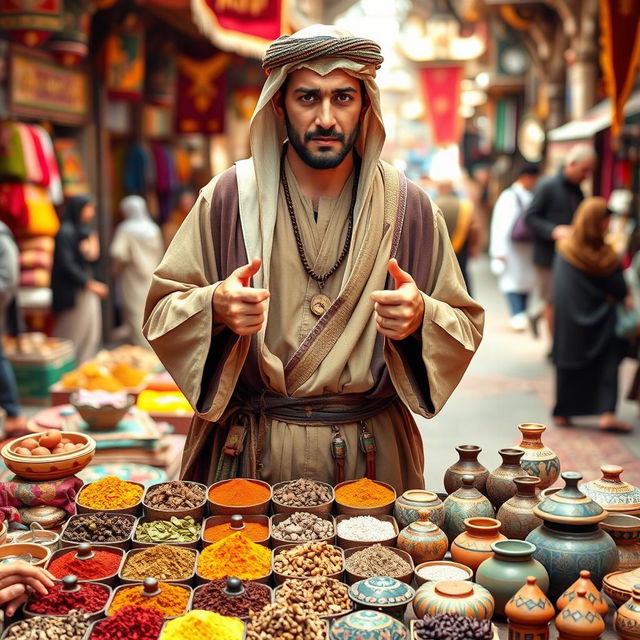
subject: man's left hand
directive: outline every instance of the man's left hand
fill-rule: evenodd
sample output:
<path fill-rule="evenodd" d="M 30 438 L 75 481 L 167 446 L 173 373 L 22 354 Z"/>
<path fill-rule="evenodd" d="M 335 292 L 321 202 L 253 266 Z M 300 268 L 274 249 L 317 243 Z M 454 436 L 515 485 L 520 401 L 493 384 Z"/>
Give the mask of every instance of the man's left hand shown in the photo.
<path fill-rule="evenodd" d="M 376 291 L 371 294 L 371 298 L 374 302 L 374 310 L 377 327 L 379 333 L 391 339 L 401 340 L 409 336 L 421 327 L 424 313 L 424 300 L 411 275 L 401 269 L 396 260 L 392 258 L 388 265 L 388 270 L 395 282 L 395 290 Z"/>

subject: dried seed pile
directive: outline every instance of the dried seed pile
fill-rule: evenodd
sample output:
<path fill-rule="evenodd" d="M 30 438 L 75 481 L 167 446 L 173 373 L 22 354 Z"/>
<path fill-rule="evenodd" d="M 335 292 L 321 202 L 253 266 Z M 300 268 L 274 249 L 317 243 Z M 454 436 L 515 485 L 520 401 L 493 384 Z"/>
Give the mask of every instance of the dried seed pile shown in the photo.
<path fill-rule="evenodd" d="M 358 551 L 346 559 L 346 569 L 351 573 L 368 578 L 377 576 L 398 577 L 411 573 L 411 565 L 394 552 L 387 547 L 377 544 Z"/>
<path fill-rule="evenodd" d="M 331 501 L 333 497 L 330 487 L 314 481 L 306 479 L 300 479 L 288 482 L 276 488 L 273 493 L 273 499 L 283 505 L 295 507 L 307 507 L 320 505 Z"/>
<path fill-rule="evenodd" d="M 492 640 L 493 634 L 490 620 L 481 620 L 453 613 L 431 616 L 427 615 L 421 620 L 416 621 L 415 626 L 416 636 L 421 640 L 439 640 L 444 637 L 450 640 Z"/>
<path fill-rule="evenodd" d="M 307 542 L 282 551 L 274 558 L 274 571 L 289 577 L 300 577 L 325 576 L 340 573 L 343 569 L 343 556 L 339 549 L 324 542 Z"/>
<path fill-rule="evenodd" d="M 292 607 L 286 607 L 276 604 L 266 607 L 249 621 L 246 634 L 247 640 L 326 640 L 326 623 L 316 615 L 309 616 L 299 604 Z"/>
<path fill-rule="evenodd" d="M 351 610 L 352 606 L 348 594 L 348 587 L 337 580 L 325 577 L 315 577 L 302 580 L 287 580 L 276 590 L 275 603 L 287 607 L 299 605 L 309 614 L 316 614 L 321 616 L 345 613 Z"/>
<path fill-rule="evenodd" d="M 272 527 L 272 535 L 281 540 L 293 542 L 299 542 L 325 539 L 331 537 L 335 534 L 333 525 L 331 521 L 325 520 L 314 514 L 303 512 L 296 512 L 278 524 Z"/>
<path fill-rule="evenodd" d="M 144 502 L 146 506 L 156 509 L 171 511 L 178 509 L 190 509 L 202 506 L 206 499 L 206 491 L 201 487 L 192 483 L 180 481 L 170 481 L 172 482 L 163 483 L 150 489 L 145 497 Z"/>

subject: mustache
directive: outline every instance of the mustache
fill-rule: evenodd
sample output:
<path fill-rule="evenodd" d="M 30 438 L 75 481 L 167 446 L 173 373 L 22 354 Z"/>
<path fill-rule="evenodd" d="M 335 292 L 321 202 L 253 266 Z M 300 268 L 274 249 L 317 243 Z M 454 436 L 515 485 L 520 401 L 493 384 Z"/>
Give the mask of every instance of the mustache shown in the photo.
<path fill-rule="evenodd" d="M 317 129 L 307 132 L 304 137 L 304 141 L 307 142 L 311 140 L 316 137 L 334 138 L 339 141 L 344 142 L 344 134 L 337 131 L 333 128 L 327 129 L 317 128 Z"/>

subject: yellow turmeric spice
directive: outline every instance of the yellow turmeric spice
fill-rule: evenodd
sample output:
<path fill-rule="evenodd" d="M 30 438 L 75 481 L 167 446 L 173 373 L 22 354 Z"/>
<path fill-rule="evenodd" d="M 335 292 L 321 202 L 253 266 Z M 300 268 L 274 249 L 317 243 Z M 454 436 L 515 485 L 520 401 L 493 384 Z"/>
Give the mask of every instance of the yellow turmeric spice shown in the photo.
<path fill-rule="evenodd" d="M 213 612 L 201 610 L 193 610 L 183 616 L 167 622 L 162 631 L 159 640 L 243 640 L 244 625 L 239 618 L 223 616 Z"/>
<path fill-rule="evenodd" d="M 241 579 L 250 580 L 262 577 L 270 573 L 271 569 L 271 551 L 267 548 L 252 541 L 239 532 L 224 538 L 201 551 L 198 560 L 197 570 L 199 575 L 208 579 L 213 579 L 225 577 L 237 577 Z"/>
<path fill-rule="evenodd" d="M 336 489 L 335 493 L 336 501 L 349 506 L 356 507 L 373 507 L 387 504 L 395 499 L 394 492 L 382 485 L 365 477 Z"/>
<path fill-rule="evenodd" d="M 124 481 L 117 477 L 113 476 L 108 476 L 95 482 L 91 483 L 82 489 L 77 499 L 78 504 L 95 509 L 102 510 L 109 510 L 131 507 L 138 503 L 142 496 L 143 490 L 141 486 Z"/>

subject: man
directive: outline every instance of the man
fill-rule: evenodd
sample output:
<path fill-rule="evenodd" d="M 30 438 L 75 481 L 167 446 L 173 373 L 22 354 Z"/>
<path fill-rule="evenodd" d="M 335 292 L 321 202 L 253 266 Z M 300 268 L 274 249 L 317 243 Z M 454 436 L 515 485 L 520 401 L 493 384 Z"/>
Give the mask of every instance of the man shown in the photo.
<path fill-rule="evenodd" d="M 466 293 L 442 217 L 422 191 L 378 158 L 385 140 L 375 73 L 382 61 L 379 45 L 337 29 L 320 25 L 277 39 L 268 49 L 263 64 L 268 76 L 250 125 L 251 159 L 239 162 L 204 187 L 194 208 L 180 228 L 154 276 L 146 307 L 145 335 L 196 410 L 184 451 L 182 477 L 206 482 L 236 474 L 276 482 L 304 476 L 328 482 L 367 475 L 392 484 L 398 491 L 423 486 L 423 443 L 409 409 L 429 418 L 439 411 L 463 375 L 481 339 L 483 311 Z"/>
<path fill-rule="evenodd" d="M 568 152 L 564 166 L 557 174 L 539 183 L 526 215 L 526 222 L 534 234 L 534 261 L 539 294 L 544 303 L 543 314 L 550 336 L 553 336 L 552 268 L 556 241 L 571 235 L 571 225 L 575 211 L 584 197 L 580 184 L 593 173 L 596 160 L 594 149 L 587 145 L 581 144 L 573 147 Z"/>

